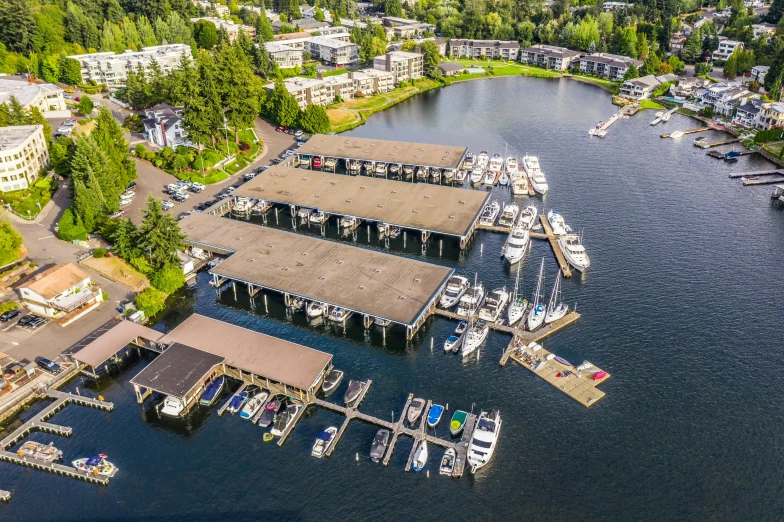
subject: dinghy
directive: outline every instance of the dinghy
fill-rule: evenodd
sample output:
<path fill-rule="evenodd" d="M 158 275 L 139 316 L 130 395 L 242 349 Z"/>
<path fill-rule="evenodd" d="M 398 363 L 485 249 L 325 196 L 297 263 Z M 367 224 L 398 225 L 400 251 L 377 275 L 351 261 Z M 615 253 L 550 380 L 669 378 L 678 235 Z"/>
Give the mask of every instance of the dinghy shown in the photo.
<path fill-rule="evenodd" d="M 601 380 L 607 376 L 607 373 L 604 371 L 599 371 L 598 373 L 594 374 L 593 379 L 595 381 Z"/>
<path fill-rule="evenodd" d="M 407 413 L 407 419 L 410 424 L 414 424 L 419 418 L 425 406 L 425 400 L 418 398 L 412 400 Z"/>
<path fill-rule="evenodd" d="M 427 423 L 431 429 L 436 427 L 440 421 L 444 410 L 444 406 L 436 404 L 433 404 L 428 412 Z"/>
<path fill-rule="evenodd" d="M 438 472 L 442 475 L 451 476 L 454 469 L 456 454 L 455 450 L 452 448 L 448 448 L 445 452 L 441 460 L 441 464 Z"/>
<path fill-rule="evenodd" d="M 421 444 L 417 450 L 414 460 L 412 464 L 412 469 L 415 471 L 421 471 L 425 466 L 427 461 L 428 455 L 427 443 L 424 439 Z"/>
<path fill-rule="evenodd" d="M 467 412 L 460 410 L 454 411 L 454 413 L 450 422 L 450 431 L 452 436 L 456 436 L 463 430 L 468 414 Z"/>

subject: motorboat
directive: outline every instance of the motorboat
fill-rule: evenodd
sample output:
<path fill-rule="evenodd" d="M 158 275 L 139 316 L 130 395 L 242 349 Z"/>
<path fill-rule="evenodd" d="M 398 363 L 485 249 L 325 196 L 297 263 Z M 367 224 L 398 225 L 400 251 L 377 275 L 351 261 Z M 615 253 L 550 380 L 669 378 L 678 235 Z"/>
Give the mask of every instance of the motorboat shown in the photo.
<path fill-rule="evenodd" d="M 322 458 L 325 454 L 331 443 L 334 439 L 338 429 L 332 425 L 321 432 L 317 437 L 311 452 L 312 457 Z"/>
<path fill-rule="evenodd" d="M 253 419 L 264 406 L 269 396 L 269 393 L 265 391 L 260 390 L 252 395 L 241 409 L 239 418 L 249 420 Z"/>
<path fill-rule="evenodd" d="M 455 175 L 455 181 L 458 183 L 462 184 L 464 183 L 468 176 L 468 172 L 464 170 L 459 170 Z"/>
<path fill-rule="evenodd" d="M 363 168 L 367 171 L 368 175 L 372 173 L 374 169 L 374 165 L 373 162 L 368 161 L 363 164 Z"/>
<path fill-rule="evenodd" d="M 500 154 L 494 154 L 492 158 L 490 158 L 488 166 L 488 170 L 489 170 L 496 174 L 502 171 L 504 165 L 504 161 Z"/>
<path fill-rule="evenodd" d="M 289 301 L 289 307 L 294 311 L 299 311 L 305 308 L 306 301 L 300 297 L 294 297 L 292 296 Z"/>
<path fill-rule="evenodd" d="M 440 305 L 447 310 L 457 304 L 469 287 L 470 283 L 468 279 L 454 274 L 447 283 L 446 288 L 440 299 Z"/>
<path fill-rule="evenodd" d="M 471 182 L 475 184 L 478 184 L 482 182 L 484 171 L 482 168 L 477 166 L 472 171 L 470 177 Z"/>
<path fill-rule="evenodd" d="M 308 318 L 313 318 L 320 317 L 324 315 L 327 309 L 327 305 L 323 303 L 312 301 L 314 302 L 307 303 L 306 308 L 306 314 Z"/>
<path fill-rule="evenodd" d="M 407 414 L 407 419 L 410 424 L 414 424 L 418 420 L 422 413 L 426 404 L 424 399 L 418 398 L 414 398 L 411 403 L 408 409 Z"/>
<path fill-rule="evenodd" d="M 320 169 L 322 166 L 322 158 L 318 156 L 312 158 L 312 165 L 314 169 Z"/>
<path fill-rule="evenodd" d="M 535 156 L 526 155 L 523 159 L 523 164 L 525 171 L 529 178 L 532 187 L 538 194 L 543 195 L 548 191 L 548 185 L 545 176 L 540 167 L 538 158 Z"/>
<path fill-rule="evenodd" d="M 249 395 L 247 391 L 242 391 L 233 395 L 226 410 L 228 412 L 232 414 L 236 414 L 245 404 L 248 400 Z"/>
<path fill-rule="evenodd" d="M 416 177 L 418 181 L 427 181 L 427 180 L 429 176 L 429 171 L 428 167 L 426 167 L 422 166 L 418 168 L 416 173 Z"/>
<path fill-rule="evenodd" d="M 481 412 L 467 449 L 467 461 L 471 468 L 471 473 L 475 473 L 480 468 L 487 464 L 492 457 L 499 438 L 502 421 L 498 410 L 492 409 L 489 413 L 485 412 Z"/>
<path fill-rule="evenodd" d="M 118 470 L 112 463 L 106 460 L 107 455 L 103 454 L 98 454 L 87 458 L 83 458 L 72 461 L 73 467 L 80 470 L 98 475 L 111 476 L 115 474 Z"/>
<path fill-rule="evenodd" d="M 164 399 L 163 406 L 160 410 L 161 414 L 169 416 L 176 417 L 180 416 L 183 412 L 185 408 L 185 404 L 180 398 L 172 396 L 168 396 Z"/>
<path fill-rule="evenodd" d="M 455 174 L 456 174 L 454 169 L 444 169 L 443 174 L 444 179 L 446 182 L 450 182 L 454 180 Z"/>
<path fill-rule="evenodd" d="M 516 277 L 515 288 L 508 311 L 507 318 L 508 316 L 508 325 L 511 326 L 521 320 L 524 315 L 528 305 L 528 301 L 520 295 L 520 265 L 518 265 L 517 275 Z"/>
<path fill-rule="evenodd" d="M 432 404 L 428 413 L 427 419 L 427 423 L 428 427 L 432 429 L 436 427 L 439 423 L 443 414 L 444 410 L 444 406 L 436 404 Z"/>
<path fill-rule="evenodd" d="M 340 227 L 345 231 L 349 231 L 352 232 L 358 228 L 362 220 L 354 216 L 347 216 L 342 217 L 339 222 Z"/>
<path fill-rule="evenodd" d="M 548 305 L 544 320 L 545 324 L 549 324 L 565 316 L 568 310 L 568 306 L 561 301 L 561 292 L 560 288 L 561 276 L 560 270 L 557 275 Z"/>
<path fill-rule="evenodd" d="M 328 214 L 319 210 L 315 210 L 309 214 L 308 219 L 309 224 L 322 225 L 328 220 Z"/>
<path fill-rule="evenodd" d="M 415 471 L 422 471 L 426 465 L 428 457 L 427 441 L 423 440 L 420 445 L 415 454 L 414 459 L 412 463 L 412 469 Z"/>
<path fill-rule="evenodd" d="M 479 319 L 493 323 L 498 321 L 498 320 L 502 315 L 503 311 L 507 304 L 509 299 L 509 293 L 505 287 L 495 289 L 487 295 L 484 304 L 479 310 L 478 315 Z"/>
<path fill-rule="evenodd" d="M 282 401 L 278 399 L 274 399 L 267 403 L 264 407 L 262 414 L 259 419 L 258 426 L 265 428 L 271 425 L 277 413 L 280 409 L 282 405 Z"/>
<path fill-rule="evenodd" d="M 466 170 L 470 170 L 473 168 L 474 164 L 475 157 L 473 153 L 469 152 L 466 155 L 462 164 L 462 169 Z"/>
<path fill-rule="evenodd" d="M 465 331 L 467 329 L 468 325 L 467 321 L 463 320 L 461 320 L 456 328 L 455 333 L 457 335 L 462 335 Z"/>
<path fill-rule="evenodd" d="M 474 352 L 485 340 L 489 332 L 489 327 L 487 323 L 483 321 L 477 321 L 473 326 L 469 328 L 462 346 L 461 354 L 464 358 Z"/>
<path fill-rule="evenodd" d="M 324 162 L 324 168 L 328 170 L 334 170 L 337 164 L 337 160 L 334 158 L 326 158 Z"/>
<path fill-rule="evenodd" d="M 299 167 L 304 168 L 306 168 L 310 167 L 310 159 L 311 158 L 302 156 L 303 157 L 299 157 Z"/>
<path fill-rule="evenodd" d="M 361 381 L 350 380 L 346 391 L 344 395 L 344 402 L 348 407 L 352 407 L 361 394 L 364 388 L 365 383 Z"/>
<path fill-rule="evenodd" d="M 566 234 L 558 238 L 558 243 L 567 262 L 581 273 L 590 266 L 590 260 L 582 243 L 581 237 L 575 234 Z"/>
<path fill-rule="evenodd" d="M 463 316 L 471 316 L 474 312 L 481 304 L 484 298 L 484 288 L 481 283 L 477 283 L 471 288 L 461 297 L 457 311 L 457 314 Z"/>
<path fill-rule="evenodd" d="M 51 463 L 61 459 L 63 454 L 62 451 L 53 446 L 53 443 L 45 444 L 32 441 L 27 441 L 15 452 L 22 457 L 27 457 Z"/>
<path fill-rule="evenodd" d="M 328 315 L 328 319 L 333 322 L 344 324 L 348 318 L 352 315 L 352 312 L 344 308 L 338 307 L 333 307 Z"/>
<path fill-rule="evenodd" d="M 546 314 L 546 310 L 544 306 L 540 301 L 544 274 L 544 259 L 543 257 L 540 269 L 539 276 L 532 306 L 527 319 L 527 324 L 528 330 L 532 331 L 540 326 L 542 323 Z"/>
<path fill-rule="evenodd" d="M 459 344 L 461 340 L 461 337 L 456 335 L 451 335 L 445 340 L 444 347 L 444 351 L 447 352 L 455 351 L 455 349 Z"/>
<path fill-rule="evenodd" d="M 403 167 L 403 171 L 405 179 L 411 179 L 411 178 L 413 174 L 413 167 L 409 165 L 407 165 Z"/>
<path fill-rule="evenodd" d="M 510 232 L 504 252 L 504 257 L 513 265 L 523 259 L 528 249 L 530 242 L 530 231 L 519 225 Z"/>
<path fill-rule="evenodd" d="M 481 151 L 477 157 L 476 159 L 475 166 L 482 168 L 484 170 L 485 167 L 487 167 L 489 159 L 488 153 L 485 151 Z"/>
<path fill-rule="evenodd" d="M 253 213 L 262 214 L 266 213 L 271 209 L 273 205 L 269 201 L 261 199 L 256 202 L 251 209 Z"/>
<path fill-rule="evenodd" d="M 500 205 L 496 200 L 491 203 L 486 205 L 479 219 L 480 225 L 493 226 L 500 211 Z"/>
<path fill-rule="evenodd" d="M 682 131 L 675 131 L 671 133 L 670 133 L 669 137 L 672 139 L 678 139 L 682 137 L 685 133 Z"/>
<path fill-rule="evenodd" d="M 250 199 L 245 197 L 237 197 L 233 208 L 233 212 L 239 214 L 245 214 L 251 211 L 252 205 Z"/>
<path fill-rule="evenodd" d="M 386 451 L 390 436 L 389 430 L 383 429 L 379 429 L 376 434 L 373 441 L 370 452 L 370 457 L 373 462 L 379 462 L 383 457 Z"/>
<path fill-rule="evenodd" d="M 379 177 L 383 177 L 386 176 L 387 171 L 387 167 L 386 163 L 382 162 L 380 162 L 376 164 L 375 169 L 375 175 Z"/>
<path fill-rule="evenodd" d="M 467 412 L 460 410 L 454 412 L 450 422 L 450 432 L 453 437 L 459 435 L 462 431 L 467 420 L 468 414 Z"/>
<path fill-rule="evenodd" d="M 558 212 L 554 210 L 550 210 L 547 215 L 548 221 L 555 236 L 560 236 L 566 234 L 569 230 L 562 216 Z"/>
<path fill-rule="evenodd" d="M 389 170 L 390 174 L 396 175 L 399 174 L 401 168 L 400 164 L 394 164 L 394 163 L 389 165 Z"/>
<path fill-rule="evenodd" d="M 503 227 L 507 227 L 511 228 L 515 223 L 519 214 L 520 210 L 519 206 L 513 203 L 505 205 L 503 210 L 500 215 L 498 224 Z"/>
<path fill-rule="evenodd" d="M 433 168 L 430 173 L 431 178 L 434 183 L 439 183 L 441 178 L 441 170 L 437 168 Z"/>
<path fill-rule="evenodd" d="M 495 180 L 497 175 L 497 173 L 489 169 L 486 169 L 483 178 L 482 183 L 487 186 L 491 187 L 495 184 Z"/>
<path fill-rule="evenodd" d="M 512 191 L 513 195 L 518 196 L 528 196 L 528 185 L 529 185 L 527 177 L 523 176 L 519 176 L 512 179 Z"/>
<path fill-rule="evenodd" d="M 349 161 L 348 162 L 348 170 L 351 171 L 355 172 L 361 170 L 362 165 L 361 161 L 355 160 L 351 160 Z"/>
<path fill-rule="evenodd" d="M 206 387 L 199 400 L 199 405 L 209 406 L 213 404 L 220 394 L 225 383 L 225 378 L 222 374 L 210 382 Z"/>
<path fill-rule="evenodd" d="M 322 386 L 322 391 L 325 393 L 329 393 L 335 389 L 341 381 L 344 375 L 344 371 L 333 369 L 328 372 L 324 378 Z"/>
<path fill-rule="evenodd" d="M 451 476 L 454 469 L 456 456 L 456 451 L 452 448 L 448 448 L 443 455 L 439 469 L 439 474 L 447 476 Z"/>
<path fill-rule="evenodd" d="M 536 207 L 532 205 L 529 205 L 522 210 L 518 222 L 518 226 L 523 228 L 527 230 L 533 230 L 534 224 L 535 226 L 538 211 Z"/>
<path fill-rule="evenodd" d="M 402 232 L 402 228 L 398 226 L 393 226 L 395 227 L 390 227 L 387 232 L 390 239 L 394 239 L 398 238 L 401 234 Z"/>
<path fill-rule="evenodd" d="M 505 169 L 507 173 L 508 173 L 510 177 L 514 177 L 514 174 L 518 172 L 518 165 L 516 157 L 512 156 L 507 156 L 505 163 Z"/>
<path fill-rule="evenodd" d="M 501 172 L 501 173 L 498 179 L 498 182 L 500 186 L 507 186 L 509 183 L 509 178 L 506 172 Z"/>
<path fill-rule="evenodd" d="M 297 210 L 297 217 L 301 223 L 307 223 L 309 220 L 311 214 L 317 210 L 311 207 L 302 207 Z"/>
<path fill-rule="evenodd" d="M 288 404 L 284 411 L 279 413 L 278 414 L 273 427 L 269 432 L 274 436 L 282 436 L 291 425 L 293 422 L 298 412 L 302 409 L 302 405 L 296 404 Z"/>

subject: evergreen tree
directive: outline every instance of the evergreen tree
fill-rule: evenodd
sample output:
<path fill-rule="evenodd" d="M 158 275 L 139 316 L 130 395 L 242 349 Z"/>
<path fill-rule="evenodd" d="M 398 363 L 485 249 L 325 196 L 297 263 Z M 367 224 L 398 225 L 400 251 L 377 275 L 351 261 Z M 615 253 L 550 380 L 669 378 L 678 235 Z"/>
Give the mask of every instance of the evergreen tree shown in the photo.
<path fill-rule="evenodd" d="M 248 57 L 244 53 L 238 41 L 230 45 L 225 45 L 218 50 L 216 61 L 218 72 L 218 86 L 227 122 L 235 130 L 235 142 L 239 143 L 238 133 L 240 129 L 252 126 L 254 119 L 260 113 L 259 96 L 262 88 L 259 79 L 253 75 Z"/>
<path fill-rule="evenodd" d="M 169 43 L 186 43 L 191 41 L 191 23 L 182 19 L 176 11 L 171 11 L 166 19 L 166 23 L 169 29 L 170 38 Z"/>
<path fill-rule="evenodd" d="M 142 40 L 137 28 L 136 23 L 127 16 L 122 19 L 122 27 L 123 35 L 127 48 L 136 51 L 140 50 L 143 45 Z"/>
<path fill-rule="evenodd" d="M 81 67 L 78 61 L 72 58 L 68 58 L 63 54 L 59 59 L 59 81 L 69 85 L 76 85 L 82 82 L 81 71 Z"/>
<path fill-rule="evenodd" d="M 777 24 L 781 19 L 784 14 L 784 0 L 773 0 L 766 16 L 765 17 L 765 21 L 770 23 Z"/>
<path fill-rule="evenodd" d="M 77 142 L 71 162 L 71 175 L 74 213 L 81 221 L 88 232 L 94 231 L 105 216 L 109 207 L 103 193 L 103 186 L 107 180 L 108 176 L 105 169 L 106 157 L 102 152 L 89 138 L 81 137 Z M 118 208 L 119 200 L 111 207 Z"/>
<path fill-rule="evenodd" d="M 737 75 L 738 71 L 738 54 L 736 50 L 729 56 L 724 65 L 724 76 L 731 79 Z"/>
<path fill-rule="evenodd" d="M 302 19 L 302 16 L 298 0 L 290 0 L 288 14 L 289 12 L 289 19 L 290 21 Z"/>
<path fill-rule="evenodd" d="M 94 103 L 90 97 L 86 95 L 83 95 L 80 100 L 77 107 L 79 114 L 84 115 L 88 115 L 92 113 L 94 109 Z"/>
<path fill-rule="evenodd" d="M 421 49 L 423 56 L 423 71 L 426 76 L 435 77 L 438 66 L 440 54 L 439 51 L 438 46 L 433 40 L 428 40 L 421 45 Z"/>
<path fill-rule="evenodd" d="M 275 121 L 281 125 L 286 126 L 292 126 L 296 124 L 299 118 L 300 109 L 296 99 L 289 93 L 281 79 L 276 80 L 274 88 L 268 101 L 268 115 Z"/>
<path fill-rule="evenodd" d="M 262 13 L 258 18 L 257 22 L 255 26 L 256 30 L 256 38 L 258 43 L 266 42 L 274 40 L 274 34 L 270 23 L 266 16 Z"/>
<path fill-rule="evenodd" d="M 141 256 L 142 254 L 138 246 L 139 242 L 137 229 L 133 222 L 129 219 L 121 219 L 118 223 L 110 238 L 113 242 L 113 250 L 117 255 L 123 259 L 128 260 Z"/>
<path fill-rule="evenodd" d="M 624 81 L 638 78 L 640 76 L 639 71 L 636 65 L 637 64 L 632 63 L 627 70 L 625 74 L 623 79 Z"/>
<path fill-rule="evenodd" d="M 189 91 L 195 91 L 198 78 L 191 59 L 187 55 L 183 55 L 180 59 L 178 66 L 170 73 L 168 81 L 168 102 L 174 105 L 183 105 L 184 101 L 187 97 Z"/>
<path fill-rule="evenodd" d="M 216 45 L 218 38 L 216 26 L 208 20 L 200 20 L 195 24 L 194 33 L 194 38 L 198 47 L 205 49 L 211 49 Z"/>
<path fill-rule="evenodd" d="M 304 131 L 313 134 L 325 134 L 330 132 L 330 123 L 329 118 L 324 107 L 312 104 L 307 106 L 306 110 L 301 115 L 299 124 Z"/>
<path fill-rule="evenodd" d="M 145 47 L 158 45 L 159 43 L 156 37 L 155 32 L 149 19 L 145 16 L 141 16 L 137 18 L 136 25 L 142 44 Z"/>
<path fill-rule="evenodd" d="M 659 68 L 661 64 L 661 61 L 658 56 L 653 52 L 644 62 L 642 68 L 641 73 L 645 75 L 654 75 L 658 74 Z"/>
<path fill-rule="evenodd" d="M 30 0 L 0 0 L 0 40 L 8 49 L 19 52 L 25 52 L 30 50 L 36 29 L 36 21 L 33 15 L 34 9 Z"/>
<path fill-rule="evenodd" d="M 240 28 L 235 43 L 242 52 L 246 58 L 250 58 L 253 50 L 254 44 L 252 40 L 246 31 Z"/>
<path fill-rule="evenodd" d="M 168 0 L 139 0 L 139 8 L 142 14 L 150 20 L 164 19 L 169 11 L 169 5 Z"/>
<path fill-rule="evenodd" d="M 163 212 L 160 201 L 149 194 L 147 200 L 147 207 L 143 211 L 144 217 L 139 230 L 139 238 L 143 253 L 154 271 L 162 270 L 168 266 L 180 263 L 176 252 L 186 249 L 186 245 L 184 240 L 186 236 L 182 234 L 175 218 Z"/>
<path fill-rule="evenodd" d="M 266 49 L 264 42 L 260 42 L 251 50 L 251 57 L 255 72 L 267 79 L 273 79 L 277 77 L 279 70 L 277 63 L 271 59 Z"/>
<path fill-rule="evenodd" d="M 400 0 L 387 0 L 384 5 L 385 16 L 399 17 L 403 17 L 404 15 L 402 7 Z"/>
<path fill-rule="evenodd" d="M 124 136 L 124 132 L 120 124 L 112 115 L 109 109 L 102 107 L 95 120 L 95 126 L 89 136 L 106 156 L 108 162 L 107 167 L 110 177 L 104 189 L 104 194 L 110 201 L 119 200 L 120 195 L 125 189 L 136 177 L 136 164 L 131 160 L 129 152 L 129 145 Z"/>
<path fill-rule="evenodd" d="M 698 28 L 694 33 L 687 38 L 682 53 L 682 57 L 685 62 L 690 63 L 695 63 L 699 58 L 702 52 L 701 38 Z"/>

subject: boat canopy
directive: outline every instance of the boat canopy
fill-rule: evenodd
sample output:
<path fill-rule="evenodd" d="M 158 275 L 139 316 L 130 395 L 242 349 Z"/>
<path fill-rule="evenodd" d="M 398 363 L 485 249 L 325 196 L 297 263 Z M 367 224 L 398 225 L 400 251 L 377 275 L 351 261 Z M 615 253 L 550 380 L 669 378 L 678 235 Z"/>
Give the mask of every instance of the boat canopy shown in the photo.
<path fill-rule="evenodd" d="M 324 441 L 328 441 L 331 439 L 331 435 L 330 433 L 326 431 L 323 431 L 316 437 L 320 440 Z"/>
<path fill-rule="evenodd" d="M 93 455 L 87 459 L 86 464 L 88 466 L 97 466 L 101 464 L 102 458 L 100 455 Z"/>

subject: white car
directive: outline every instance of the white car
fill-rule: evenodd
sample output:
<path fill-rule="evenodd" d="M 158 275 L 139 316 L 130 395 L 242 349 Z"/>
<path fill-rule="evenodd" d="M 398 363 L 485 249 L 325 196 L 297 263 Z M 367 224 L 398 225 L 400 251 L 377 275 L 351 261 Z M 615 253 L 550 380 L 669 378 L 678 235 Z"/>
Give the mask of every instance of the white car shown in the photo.
<path fill-rule="evenodd" d="M 162 206 L 163 210 L 167 210 L 172 208 L 174 207 L 174 203 L 168 200 L 164 200 L 163 202 L 162 200 Z"/>

